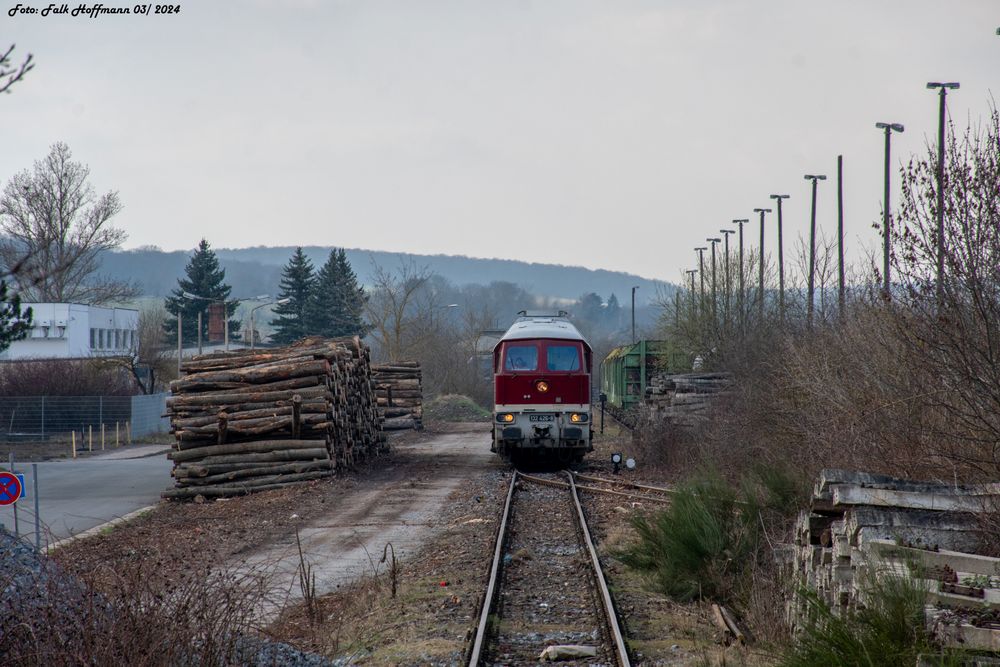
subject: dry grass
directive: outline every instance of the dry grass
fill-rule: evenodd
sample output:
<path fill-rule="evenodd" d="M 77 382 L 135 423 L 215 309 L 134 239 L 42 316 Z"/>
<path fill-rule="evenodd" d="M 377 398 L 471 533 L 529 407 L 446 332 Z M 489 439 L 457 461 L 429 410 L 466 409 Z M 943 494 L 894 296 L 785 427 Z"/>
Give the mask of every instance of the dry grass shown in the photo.
<path fill-rule="evenodd" d="M 184 576 L 166 578 L 153 563 L 141 558 L 128 565 L 83 572 L 68 570 L 43 557 L 41 575 L 22 570 L 16 581 L 0 582 L 0 587 L 16 586 L 22 606 L 14 615 L 3 614 L 0 650 L 9 664 L 42 666 L 87 664 L 153 666 L 178 664 L 208 666 L 236 664 L 247 660 L 245 638 L 257 636 L 254 613 L 269 587 L 266 572 L 209 571 L 203 563 L 191 567 Z"/>

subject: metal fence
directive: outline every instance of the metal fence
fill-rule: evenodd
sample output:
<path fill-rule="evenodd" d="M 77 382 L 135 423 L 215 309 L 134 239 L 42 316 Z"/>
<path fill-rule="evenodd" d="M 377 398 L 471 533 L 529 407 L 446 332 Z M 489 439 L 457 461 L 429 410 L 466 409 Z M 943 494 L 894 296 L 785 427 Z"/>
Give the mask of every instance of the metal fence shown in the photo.
<path fill-rule="evenodd" d="M 9 441 L 28 441 L 35 442 L 66 437 L 72 432 L 87 433 L 106 431 L 124 432 L 133 439 L 169 430 L 169 422 L 161 417 L 165 411 L 166 393 L 146 396 L 71 396 L 0 397 L 0 438 Z"/>

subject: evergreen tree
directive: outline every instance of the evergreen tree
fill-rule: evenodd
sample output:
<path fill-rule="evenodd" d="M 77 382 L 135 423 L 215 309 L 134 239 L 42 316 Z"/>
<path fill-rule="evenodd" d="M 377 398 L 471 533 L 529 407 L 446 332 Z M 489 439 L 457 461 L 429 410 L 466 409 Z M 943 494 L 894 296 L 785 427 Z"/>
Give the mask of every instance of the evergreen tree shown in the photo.
<path fill-rule="evenodd" d="M 167 340 L 176 345 L 177 321 L 177 314 L 181 312 L 183 337 L 186 344 L 194 343 L 197 339 L 197 314 L 202 312 L 202 333 L 203 341 L 208 341 L 208 310 L 211 303 L 221 301 L 226 303 L 226 315 L 230 318 L 235 314 L 239 301 L 229 301 L 231 287 L 225 283 L 225 270 L 220 268 L 218 259 L 206 240 L 203 238 L 185 268 L 186 278 L 178 278 L 178 286 L 165 301 L 165 307 L 171 316 L 165 323 L 164 328 Z M 229 336 L 231 340 L 239 338 L 240 321 L 229 318 Z M 203 298 L 185 297 L 185 293 L 198 296 Z"/>
<path fill-rule="evenodd" d="M 621 307 L 615 294 L 612 293 L 608 299 L 605 313 L 607 325 L 613 330 L 617 328 L 619 324 L 621 315 Z"/>
<path fill-rule="evenodd" d="M 271 340 L 280 344 L 289 344 L 309 334 L 306 313 L 307 303 L 317 281 L 312 263 L 304 254 L 301 247 L 298 247 L 282 272 L 279 299 L 288 299 L 287 303 L 276 306 L 273 311 L 278 317 L 270 322 L 277 329 L 271 336 Z"/>
<path fill-rule="evenodd" d="M 367 334 L 367 328 L 363 320 L 363 312 L 367 297 L 350 264 L 343 249 L 333 249 L 325 263 L 317 275 L 316 282 L 306 306 L 307 329 L 310 334 L 335 337 Z"/>
<path fill-rule="evenodd" d="M 9 295 L 7 282 L 0 280 L 0 351 L 5 350 L 14 342 L 25 338 L 31 328 L 32 318 L 32 311 L 30 307 L 22 311 L 20 296 L 16 293 Z"/>

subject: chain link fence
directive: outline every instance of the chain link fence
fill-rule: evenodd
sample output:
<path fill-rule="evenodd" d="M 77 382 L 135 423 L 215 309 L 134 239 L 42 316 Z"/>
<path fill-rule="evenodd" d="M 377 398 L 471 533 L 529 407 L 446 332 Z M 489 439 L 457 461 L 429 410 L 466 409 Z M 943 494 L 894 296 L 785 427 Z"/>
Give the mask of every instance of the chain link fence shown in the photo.
<path fill-rule="evenodd" d="M 169 421 L 163 417 L 168 393 L 139 396 L 56 396 L 0 397 L 0 438 L 7 442 L 42 442 L 55 439 L 65 439 L 75 431 L 82 438 L 90 433 L 113 432 L 119 438 L 140 438 L 169 430 Z"/>

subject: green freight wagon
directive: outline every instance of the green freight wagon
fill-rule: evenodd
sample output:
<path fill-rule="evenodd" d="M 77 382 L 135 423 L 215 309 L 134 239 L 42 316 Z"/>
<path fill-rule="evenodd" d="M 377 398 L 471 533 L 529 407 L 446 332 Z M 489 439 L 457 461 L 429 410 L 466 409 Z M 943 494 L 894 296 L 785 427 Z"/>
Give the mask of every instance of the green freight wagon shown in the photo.
<path fill-rule="evenodd" d="M 691 366 L 686 354 L 676 352 L 666 341 L 644 340 L 613 349 L 601 363 L 601 390 L 607 399 L 607 405 L 616 410 L 625 411 L 638 405 L 642 399 L 648 382 L 653 373 L 660 371 L 676 372 Z"/>

